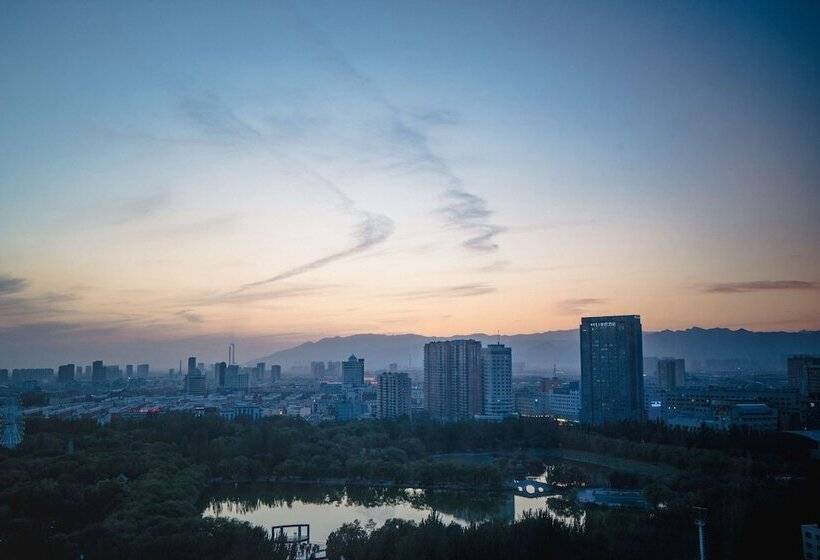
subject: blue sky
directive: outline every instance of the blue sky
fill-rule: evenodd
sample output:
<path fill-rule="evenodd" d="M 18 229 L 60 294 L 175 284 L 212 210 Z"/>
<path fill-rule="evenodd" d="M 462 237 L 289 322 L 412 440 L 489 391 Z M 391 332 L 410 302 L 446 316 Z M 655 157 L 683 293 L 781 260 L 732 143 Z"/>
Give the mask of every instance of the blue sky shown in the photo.
<path fill-rule="evenodd" d="M 0 310 L 0 348 L 16 362 L 33 352 L 81 362 L 104 352 L 111 359 L 137 359 L 134 338 L 165 347 L 169 356 L 191 341 L 253 340 L 264 351 L 317 336 L 361 332 L 530 332 L 576 326 L 582 313 L 641 313 L 648 328 L 683 328 L 693 325 L 785 330 L 818 328 L 820 139 L 819 9 L 816 3 L 608 2 L 407 2 L 205 3 L 31 2 L 0 7 L 0 107 Z"/>

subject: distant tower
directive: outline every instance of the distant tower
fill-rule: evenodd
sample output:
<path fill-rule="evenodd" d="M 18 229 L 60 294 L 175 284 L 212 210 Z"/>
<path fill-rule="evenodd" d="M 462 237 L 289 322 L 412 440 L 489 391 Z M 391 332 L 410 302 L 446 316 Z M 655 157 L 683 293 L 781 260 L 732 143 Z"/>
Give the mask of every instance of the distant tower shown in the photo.
<path fill-rule="evenodd" d="M 235 348 L 235 344 L 233 343 L 229 343 L 228 348 L 228 365 L 234 365 L 236 362 Z"/>
<path fill-rule="evenodd" d="M 364 386 L 364 364 L 365 360 L 357 358 L 355 355 L 351 355 L 348 359 L 342 363 L 342 368 L 343 384 L 350 386 Z"/>
<path fill-rule="evenodd" d="M 381 373 L 378 378 L 379 418 L 396 418 L 410 415 L 411 409 L 411 381 L 407 373 L 395 371 Z"/>

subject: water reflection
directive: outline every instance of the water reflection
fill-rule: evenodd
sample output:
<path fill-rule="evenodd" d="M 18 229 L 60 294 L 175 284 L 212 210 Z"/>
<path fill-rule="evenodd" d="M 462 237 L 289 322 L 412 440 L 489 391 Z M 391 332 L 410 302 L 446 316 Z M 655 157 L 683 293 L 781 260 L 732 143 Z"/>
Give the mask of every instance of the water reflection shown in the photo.
<path fill-rule="evenodd" d="M 528 512 L 546 512 L 554 518 L 568 524 L 583 524 L 584 514 L 574 503 L 559 496 L 524 497 L 506 493 L 481 493 L 434 490 L 357 487 L 273 484 L 250 484 L 215 488 L 205 505 L 203 515 L 215 517 L 227 517 L 249 522 L 269 530 L 272 525 L 310 523 L 312 542 L 323 544 L 329 534 L 343 524 L 357 519 L 364 524 L 371 519 L 378 527 L 392 517 L 419 522 L 435 512 L 445 524 L 453 522 L 464 525 L 491 520 L 509 522 L 522 517 Z"/>

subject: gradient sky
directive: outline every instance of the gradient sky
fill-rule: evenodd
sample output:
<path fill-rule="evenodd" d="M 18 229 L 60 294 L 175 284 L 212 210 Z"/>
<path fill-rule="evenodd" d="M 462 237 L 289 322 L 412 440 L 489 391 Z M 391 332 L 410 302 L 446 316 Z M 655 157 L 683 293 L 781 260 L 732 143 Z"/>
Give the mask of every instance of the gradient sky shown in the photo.
<path fill-rule="evenodd" d="M 0 367 L 103 358 L 117 362 L 148 360 L 169 364 L 193 351 L 207 359 L 222 357 L 227 340 L 239 340 L 241 359 L 321 336 L 368 332 L 446 334 L 481 332 L 517 333 L 576 327 L 582 314 L 639 313 L 646 329 L 725 326 L 755 330 L 820 329 L 820 5 L 815 2 L 603 2 L 235 2 L 5 2 L 0 15 Z"/>

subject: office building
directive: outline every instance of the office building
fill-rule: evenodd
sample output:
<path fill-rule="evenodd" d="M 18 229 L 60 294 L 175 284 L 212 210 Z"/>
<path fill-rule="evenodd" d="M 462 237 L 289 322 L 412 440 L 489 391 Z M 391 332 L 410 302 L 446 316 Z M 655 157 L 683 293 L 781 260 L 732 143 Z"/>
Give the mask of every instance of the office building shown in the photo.
<path fill-rule="evenodd" d="M 764 403 L 749 403 L 747 404 L 735 404 L 731 409 L 729 417 L 729 426 L 742 429 L 761 431 L 775 431 L 778 427 L 778 412 Z"/>
<path fill-rule="evenodd" d="M 411 408 L 411 383 L 408 373 L 394 371 L 381 373 L 378 377 L 378 382 L 379 418 L 395 418 L 409 415 Z"/>
<path fill-rule="evenodd" d="M 476 414 L 481 414 L 483 410 L 481 383 L 482 370 L 481 365 L 481 343 L 475 340 L 453 340 L 426 343 L 424 350 L 425 407 L 433 419 L 443 421 L 453 421 L 469 418 Z"/>
<path fill-rule="evenodd" d="M 556 418 L 572 421 L 578 421 L 581 407 L 581 398 L 579 382 L 571 382 L 566 384 L 552 389 L 547 395 L 548 406 L 549 414 Z"/>
<path fill-rule="evenodd" d="M 198 368 L 197 369 L 197 364 L 196 357 L 190 357 L 188 358 L 187 367 L 187 373 L 190 374 L 196 372 Z"/>
<path fill-rule="evenodd" d="M 580 329 L 582 422 L 596 424 L 631 420 L 643 420 L 645 416 L 643 374 L 642 329 L 639 315 L 591 317 L 582 318 Z"/>
<path fill-rule="evenodd" d="M 754 389 L 719 387 L 687 387 L 669 392 L 665 398 L 665 417 L 668 423 L 673 424 L 680 423 L 679 418 L 691 418 L 721 427 L 730 424 L 733 407 L 738 404 L 747 404 L 762 403 L 775 410 L 780 429 L 795 429 L 801 426 L 801 402 L 797 388 L 769 389 Z"/>
<path fill-rule="evenodd" d="M 229 390 L 247 390 L 249 386 L 249 375 L 246 369 L 234 364 L 227 366 L 225 377 L 225 388 Z"/>
<path fill-rule="evenodd" d="M 54 370 L 51 368 L 16 368 L 12 370 L 11 379 L 14 384 L 31 384 L 36 385 L 51 380 L 54 375 Z"/>
<path fill-rule="evenodd" d="M 126 377 L 128 378 L 132 378 L 134 373 L 134 366 L 130 364 L 126 364 Z"/>
<path fill-rule="evenodd" d="M 57 377 L 58 382 L 63 383 L 69 383 L 74 381 L 75 371 L 75 364 L 59 365 Z"/>
<path fill-rule="evenodd" d="M 504 416 L 512 414 L 514 410 L 512 387 L 512 360 L 511 349 L 502 344 L 491 344 L 482 350 L 482 383 L 479 389 L 483 398 L 482 410 L 480 414 L 492 416 Z"/>
<path fill-rule="evenodd" d="M 282 375 L 281 371 L 281 365 L 275 364 L 271 366 L 271 380 L 272 382 L 276 382 L 280 380 Z"/>
<path fill-rule="evenodd" d="M 351 355 L 348 359 L 342 363 L 342 378 L 344 385 L 354 387 L 359 387 L 364 385 L 364 359 L 358 359 L 355 355 Z"/>
<path fill-rule="evenodd" d="M 136 369 L 137 375 L 137 377 L 143 378 L 147 378 L 149 375 L 150 367 L 149 369 L 149 364 L 139 364 Z"/>
<path fill-rule="evenodd" d="M 186 374 L 185 379 L 185 392 L 192 395 L 205 396 L 207 392 L 207 388 L 206 379 L 200 369 L 195 367 L 193 371 Z"/>
<path fill-rule="evenodd" d="M 662 358 L 657 361 L 656 367 L 657 381 L 659 387 L 664 390 L 670 390 L 684 386 L 686 376 L 684 359 L 668 358 Z"/>
<path fill-rule="evenodd" d="M 93 362 L 91 368 L 91 381 L 95 384 L 102 383 L 106 383 L 106 371 L 102 361 L 98 360 Z"/>

